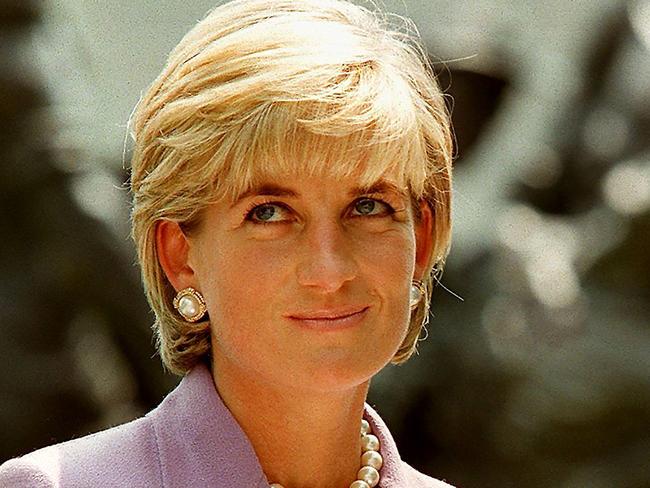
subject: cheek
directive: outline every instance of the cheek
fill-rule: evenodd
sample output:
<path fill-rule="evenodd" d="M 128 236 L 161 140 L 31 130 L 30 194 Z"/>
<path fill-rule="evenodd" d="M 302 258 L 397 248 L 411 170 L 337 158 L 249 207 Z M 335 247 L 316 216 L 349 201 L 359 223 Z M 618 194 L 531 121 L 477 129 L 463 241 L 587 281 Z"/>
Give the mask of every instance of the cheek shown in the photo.
<path fill-rule="evenodd" d="M 371 242 L 367 242 L 365 256 L 361 268 L 367 280 L 368 291 L 375 299 L 379 306 L 375 331 L 382 329 L 382 333 L 385 356 L 380 355 L 385 364 L 389 362 L 398 348 L 402 343 L 408 330 L 411 313 L 409 299 L 411 282 L 415 267 L 415 240 L 413 234 L 405 229 L 406 231 L 377 236 Z"/>
<path fill-rule="evenodd" d="M 298 248 L 298 242 L 290 240 L 261 241 L 243 240 L 231 241 L 224 239 L 202 248 L 197 264 L 199 281 L 208 302 L 211 317 L 222 320 L 245 317 L 263 318 L 265 314 L 273 312 L 275 303 L 281 301 L 283 290 L 299 291 L 296 287 L 296 268 L 304 255 Z M 358 269 L 357 285 L 361 285 L 373 294 L 383 296 L 388 300 L 401 302 L 407 294 L 414 271 L 415 257 L 415 242 L 413 230 L 409 225 L 403 228 L 375 234 L 363 233 L 349 236 L 348 247 L 340 252 L 347 254 L 346 259 L 353 259 Z"/>
<path fill-rule="evenodd" d="M 387 233 L 374 236 L 362 242 L 356 254 L 362 257 L 361 261 L 366 269 L 372 269 L 372 274 L 384 289 L 402 289 L 405 283 L 410 283 L 413 275 L 415 264 L 415 242 L 413 234 L 410 230 L 404 229 L 403 231 Z"/>
<path fill-rule="evenodd" d="M 240 241 L 235 243 L 223 242 L 214 246 L 212 251 L 205 252 L 201 268 L 201 281 L 204 287 L 211 315 L 215 319 L 215 324 L 229 322 L 238 323 L 242 333 L 246 326 L 244 322 L 262 318 L 273 310 L 275 301 L 281 288 L 289 267 L 285 255 L 268 245 L 250 244 Z"/>
<path fill-rule="evenodd" d="M 287 253 L 282 253 L 280 247 L 274 242 L 258 242 L 246 239 L 234 238 L 223 234 L 223 238 L 204 243 L 200 248 L 199 262 L 196 264 L 199 268 L 201 277 L 211 287 L 230 293 L 236 293 L 236 290 L 242 288 L 246 289 L 264 282 L 263 278 L 274 274 L 286 264 L 283 260 Z"/>

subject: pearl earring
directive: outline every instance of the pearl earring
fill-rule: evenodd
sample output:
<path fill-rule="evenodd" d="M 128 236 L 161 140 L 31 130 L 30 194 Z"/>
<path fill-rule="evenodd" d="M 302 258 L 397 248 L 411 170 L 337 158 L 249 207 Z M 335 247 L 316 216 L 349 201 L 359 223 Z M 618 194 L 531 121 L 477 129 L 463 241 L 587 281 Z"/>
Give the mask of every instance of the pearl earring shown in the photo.
<path fill-rule="evenodd" d="M 410 307 L 413 311 L 418 305 L 424 296 L 426 292 L 423 282 L 418 280 L 412 280 L 410 292 Z"/>
<path fill-rule="evenodd" d="M 204 299 L 200 292 L 191 287 L 187 287 L 177 293 L 177 294 L 173 300 L 173 306 L 186 321 L 191 322 L 196 322 L 204 316 L 207 310 L 207 307 Z"/>

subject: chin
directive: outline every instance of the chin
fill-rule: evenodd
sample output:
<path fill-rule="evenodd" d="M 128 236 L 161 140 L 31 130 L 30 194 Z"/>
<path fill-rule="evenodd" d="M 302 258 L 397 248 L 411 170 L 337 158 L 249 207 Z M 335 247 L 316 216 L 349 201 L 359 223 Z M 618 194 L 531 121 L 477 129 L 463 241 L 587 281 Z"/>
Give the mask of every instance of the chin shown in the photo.
<path fill-rule="evenodd" d="M 395 353 L 383 357 L 378 355 L 377 351 L 373 351 L 372 356 L 369 350 L 362 354 L 351 354 L 347 351 L 335 350 L 328 350 L 320 353 L 318 358 L 304 368 L 301 381 L 306 389 L 317 390 L 322 392 L 347 390 L 357 387 L 366 383 L 389 363 Z"/>

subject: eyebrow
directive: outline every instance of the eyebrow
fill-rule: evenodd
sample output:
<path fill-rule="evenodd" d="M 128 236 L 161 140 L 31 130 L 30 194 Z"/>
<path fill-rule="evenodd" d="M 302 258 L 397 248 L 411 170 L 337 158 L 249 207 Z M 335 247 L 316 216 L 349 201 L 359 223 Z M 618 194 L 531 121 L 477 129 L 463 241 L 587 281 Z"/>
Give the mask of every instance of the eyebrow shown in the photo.
<path fill-rule="evenodd" d="M 297 197 L 298 193 L 288 188 L 273 184 L 262 184 L 264 185 L 255 186 L 244 192 L 235 199 L 231 205 L 231 208 L 235 206 L 244 199 L 249 197 L 262 195 L 267 196 L 272 196 Z"/>
<path fill-rule="evenodd" d="M 280 185 L 270 183 L 254 186 L 237 197 L 232 204 L 231 208 L 235 206 L 244 199 L 253 196 L 269 196 L 292 197 L 298 197 L 299 193 L 289 188 Z M 368 186 L 357 186 L 350 190 L 349 196 L 366 194 L 394 192 L 403 197 L 407 197 L 407 191 L 394 184 L 382 179 Z"/>

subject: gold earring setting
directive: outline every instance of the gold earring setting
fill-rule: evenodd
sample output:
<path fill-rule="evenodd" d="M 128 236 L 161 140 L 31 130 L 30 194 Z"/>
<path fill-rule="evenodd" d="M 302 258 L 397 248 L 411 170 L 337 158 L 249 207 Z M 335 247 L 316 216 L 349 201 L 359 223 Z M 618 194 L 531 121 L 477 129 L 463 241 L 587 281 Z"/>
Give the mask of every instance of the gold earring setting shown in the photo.
<path fill-rule="evenodd" d="M 191 287 L 187 287 L 179 291 L 173 300 L 173 306 L 185 320 L 192 323 L 200 320 L 205 314 L 207 310 L 207 307 L 204 299 L 200 292 Z"/>

